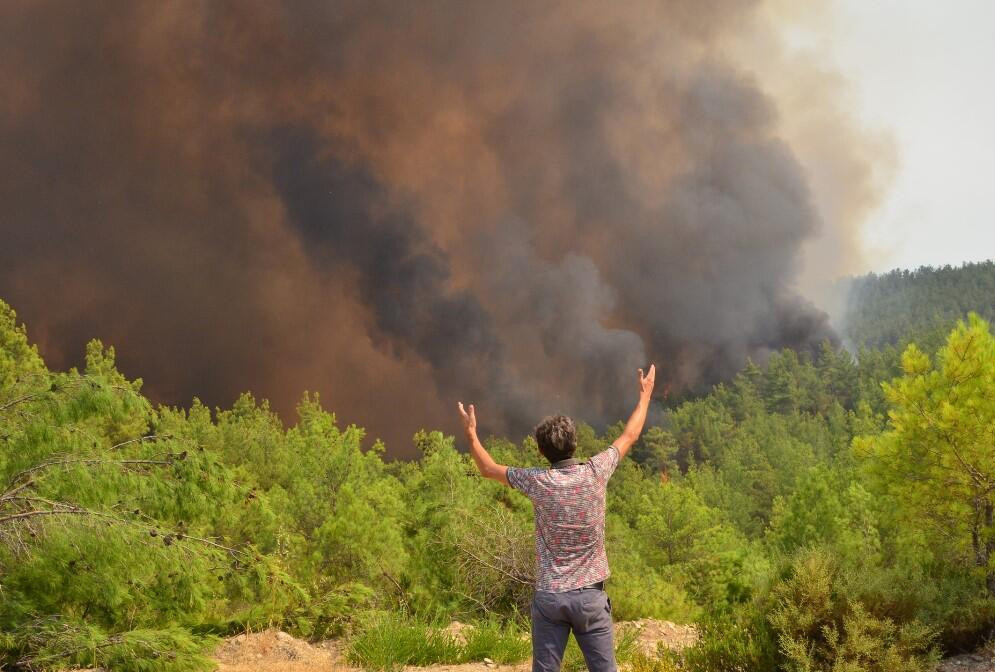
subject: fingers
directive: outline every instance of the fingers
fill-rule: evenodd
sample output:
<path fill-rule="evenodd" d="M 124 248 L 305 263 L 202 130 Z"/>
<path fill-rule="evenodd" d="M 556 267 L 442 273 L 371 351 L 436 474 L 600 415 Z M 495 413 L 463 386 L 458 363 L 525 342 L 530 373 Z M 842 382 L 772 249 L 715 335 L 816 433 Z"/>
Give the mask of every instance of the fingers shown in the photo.
<path fill-rule="evenodd" d="M 656 374 L 655 364 L 651 364 L 647 373 L 641 368 L 638 369 L 640 382 L 650 382 L 655 381 L 655 372 Z"/>
<path fill-rule="evenodd" d="M 476 423 L 474 405 L 470 404 L 467 410 L 464 406 L 462 402 L 458 402 L 458 408 L 463 419 L 467 422 L 474 424 Z"/>

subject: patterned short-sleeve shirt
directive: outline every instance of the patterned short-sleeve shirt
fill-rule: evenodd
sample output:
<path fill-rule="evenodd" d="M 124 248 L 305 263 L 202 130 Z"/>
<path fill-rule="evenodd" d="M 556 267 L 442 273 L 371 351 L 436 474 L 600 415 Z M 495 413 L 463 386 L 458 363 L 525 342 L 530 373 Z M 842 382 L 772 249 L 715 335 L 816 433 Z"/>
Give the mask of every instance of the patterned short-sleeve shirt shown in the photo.
<path fill-rule="evenodd" d="M 614 445 L 585 462 L 561 468 L 509 468 L 507 474 L 509 483 L 529 497 L 534 506 L 537 567 L 536 590 L 552 592 L 563 592 L 605 580 L 610 574 L 605 549 L 605 508 L 606 486 L 619 461 L 619 451 Z"/>

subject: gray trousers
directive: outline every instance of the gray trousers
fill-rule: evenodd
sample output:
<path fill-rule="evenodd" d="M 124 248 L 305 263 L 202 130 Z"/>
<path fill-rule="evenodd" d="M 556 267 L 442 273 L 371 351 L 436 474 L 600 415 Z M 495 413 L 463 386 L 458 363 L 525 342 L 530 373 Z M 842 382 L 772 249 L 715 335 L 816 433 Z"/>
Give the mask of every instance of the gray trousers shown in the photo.
<path fill-rule="evenodd" d="M 536 591 L 533 598 L 531 610 L 532 622 L 533 672 L 559 672 L 571 629 L 584 656 L 589 672 L 616 672 L 617 668 L 614 654 L 611 603 L 605 591 L 597 589 L 578 589 L 560 593 Z"/>

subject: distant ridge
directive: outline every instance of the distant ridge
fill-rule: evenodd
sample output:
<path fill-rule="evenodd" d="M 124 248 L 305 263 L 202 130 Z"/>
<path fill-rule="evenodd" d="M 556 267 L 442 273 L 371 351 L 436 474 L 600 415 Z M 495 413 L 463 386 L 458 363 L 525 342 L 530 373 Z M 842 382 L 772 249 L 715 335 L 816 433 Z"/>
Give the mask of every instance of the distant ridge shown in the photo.
<path fill-rule="evenodd" d="M 973 311 L 989 321 L 995 320 L 995 261 L 988 260 L 959 266 L 921 267 L 915 270 L 898 269 L 881 275 L 872 273 L 849 280 L 850 289 L 845 312 L 843 335 L 855 346 L 880 347 L 920 339 L 931 341 L 934 334 L 945 334 L 955 322 Z"/>

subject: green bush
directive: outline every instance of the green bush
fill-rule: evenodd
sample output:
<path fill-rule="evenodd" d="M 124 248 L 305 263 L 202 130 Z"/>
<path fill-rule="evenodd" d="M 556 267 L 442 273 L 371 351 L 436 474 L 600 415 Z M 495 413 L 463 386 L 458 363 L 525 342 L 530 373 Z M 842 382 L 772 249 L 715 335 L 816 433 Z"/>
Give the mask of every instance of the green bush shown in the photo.
<path fill-rule="evenodd" d="M 468 627 L 463 632 L 465 642 L 441 628 L 415 620 L 397 612 L 380 612 L 368 616 L 348 642 L 347 659 L 367 670 L 392 670 L 407 665 L 454 664 L 482 661 L 486 657 L 499 664 L 518 664 L 531 656 L 531 642 L 528 631 L 519 623 L 502 623 L 495 619 L 489 619 Z"/>
<path fill-rule="evenodd" d="M 211 637 L 195 637 L 185 628 L 139 629 L 109 633 L 100 628 L 77 621 L 50 618 L 23 624 L 19 630 L 11 633 L 6 652 L 19 666 L 29 669 L 63 669 L 68 666 L 106 669 L 124 672 L 192 672 L 214 670 L 215 664 L 203 654 L 217 641 Z"/>
<path fill-rule="evenodd" d="M 775 606 L 769 618 L 785 660 L 783 669 L 800 672 L 926 672 L 933 669 L 938 656 L 933 647 L 935 633 L 918 620 L 896 622 L 887 616 L 874 614 L 875 605 L 863 603 L 856 597 L 858 577 L 845 575 L 828 551 L 814 549 L 802 551 L 792 560 L 787 576 L 771 591 Z"/>
<path fill-rule="evenodd" d="M 389 612 L 372 615 L 348 644 L 347 660 L 368 670 L 395 670 L 407 665 L 453 664 L 461 662 L 464 649 L 453 636 L 429 625 L 412 620 L 401 614 Z"/>
<path fill-rule="evenodd" d="M 360 583 L 350 583 L 334 586 L 327 589 L 320 583 L 309 590 L 307 599 L 294 604 L 282 620 L 295 635 L 311 640 L 323 640 L 343 635 L 354 618 L 364 610 L 369 609 L 374 603 L 375 593 L 367 586 Z"/>
<path fill-rule="evenodd" d="M 694 672 L 759 672 L 778 669 L 780 658 L 774 634 L 766 618 L 766 604 L 759 598 L 751 602 L 740 605 L 733 610 L 707 616 L 698 624 L 699 638 L 695 645 L 684 650 L 677 656 L 669 656 L 681 660 L 684 669 Z"/>
<path fill-rule="evenodd" d="M 467 630 L 461 658 L 461 662 L 476 662 L 489 658 L 498 664 L 510 664 L 522 662 L 531 656 L 531 640 L 529 631 L 525 624 L 510 623 L 505 625 L 495 619 L 489 619 L 480 622 Z"/>

